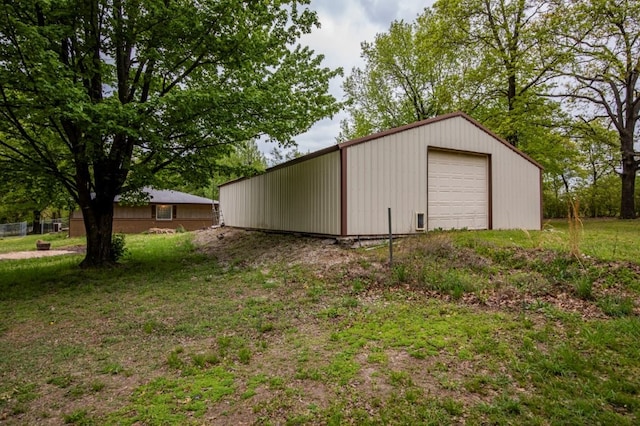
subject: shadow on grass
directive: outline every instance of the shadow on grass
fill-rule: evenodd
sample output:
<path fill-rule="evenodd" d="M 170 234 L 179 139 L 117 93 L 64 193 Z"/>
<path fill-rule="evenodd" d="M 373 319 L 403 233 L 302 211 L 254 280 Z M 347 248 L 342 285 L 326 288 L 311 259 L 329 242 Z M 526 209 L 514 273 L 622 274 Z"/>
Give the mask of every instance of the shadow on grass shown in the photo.
<path fill-rule="evenodd" d="M 97 289 L 108 292 L 134 287 L 158 286 L 171 283 L 173 277 L 178 278 L 189 273 L 190 269 L 198 265 L 204 265 L 217 270 L 217 263 L 194 250 L 190 242 L 185 240 L 166 240 L 150 239 L 148 244 L 140 244 L 116 266 L 102 269 L 82 269 L 78 266 L 84 257 L 77 255 L 18 260 L 8 260 L 0 262 L 0 301 L 27 300 L 58 293 L 92 291 Z"/>

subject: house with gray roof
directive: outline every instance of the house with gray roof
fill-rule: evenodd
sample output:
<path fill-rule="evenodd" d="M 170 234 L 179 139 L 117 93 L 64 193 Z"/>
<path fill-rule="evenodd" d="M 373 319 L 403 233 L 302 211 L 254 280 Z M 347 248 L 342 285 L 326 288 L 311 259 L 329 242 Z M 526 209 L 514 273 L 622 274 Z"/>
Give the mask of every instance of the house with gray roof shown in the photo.
<path fill-rule="evenodd" d="M 218 223 L 219 206 L 218 201 L 174 190 L 162 190 L 146 187 L 141 190 L 143 200 L 133 203 L 125 197 L 117 196 L 114 201 L 113 233 L 141 233 L 153 228 L 168 229 L 174 229 L 182 228 L 189 231 L 208 228 Z M 85 236 L 85 229 L 81 210 L 76 210 L 71 215 L 69 227 L 69 237 Z"/>

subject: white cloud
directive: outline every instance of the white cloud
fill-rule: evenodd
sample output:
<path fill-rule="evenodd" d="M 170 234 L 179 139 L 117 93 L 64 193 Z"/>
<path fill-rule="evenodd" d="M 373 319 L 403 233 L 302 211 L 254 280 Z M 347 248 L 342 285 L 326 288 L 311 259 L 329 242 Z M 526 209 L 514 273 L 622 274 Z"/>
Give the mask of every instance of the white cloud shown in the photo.
<path fill-rule="evenodd" d="M 393 20 L 402 19 L 411 22 L 427 6 L 431 5 L 433 0 L 408 0 L 401 2 L 394 0 L 312 0 L 311 7 L 317 11 L 321 26 L 301 39 L 301 44 L 308 45 L 318 54 L 322 54 L 326 57 L 322 64 L 331 68 L 343 67 L 345 77 L 350 74 L 353 67 L 360 67 L 364 64 L 360 56 L 360 44 L 364 41 L 373 41 L 376 34 L 387 30 Z M 322 120 L 314 125 L 309 131 L 295 138 L 300 152 L 315 151 L 334 144 L 340 130 L 340 121 L 347 116 L 343 113 L 339 113 L 331 119 Z M 330 91 L 338 100 L 342 100 L 344 94 L 341 87 L 344 78 L 338 78 L 331 82 Z M 260 144 L 261 150 L 266 153 L 273 147 L 266 144 Z"/>
<path fill-rule="evenodd" d="M 395 17 L 391 20 L 397 18 L 399 6 L 398 2 L 394 2 L 377 0 L 358 0 L 360 4 L 371 21 L 383 25 L 389 25 L 389 17 Z"/>

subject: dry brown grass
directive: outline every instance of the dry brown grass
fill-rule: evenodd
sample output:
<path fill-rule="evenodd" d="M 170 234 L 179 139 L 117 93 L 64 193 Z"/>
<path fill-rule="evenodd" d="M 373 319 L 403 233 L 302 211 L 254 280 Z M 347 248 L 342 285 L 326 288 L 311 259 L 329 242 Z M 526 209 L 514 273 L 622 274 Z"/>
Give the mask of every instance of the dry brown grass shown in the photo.
<path fill-rule="evenodd" d="M 579 210 L 580 204 L 579 200 L 573 199 L 568 200 L 568 237 L 569 253 L 577 259 L 580 260 L 582 255 L 581 250 L 581 246 L 584 230 L 583 223 L 580 217 Z"/>

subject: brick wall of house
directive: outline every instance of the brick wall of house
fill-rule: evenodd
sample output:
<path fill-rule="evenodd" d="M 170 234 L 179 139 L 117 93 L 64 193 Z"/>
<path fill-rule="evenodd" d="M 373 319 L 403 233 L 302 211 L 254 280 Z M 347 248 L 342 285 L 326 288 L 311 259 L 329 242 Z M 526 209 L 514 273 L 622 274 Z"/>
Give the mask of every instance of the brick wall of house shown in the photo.
<path fill-rule="evenodd" d="M 127 234 L 140 233 L 147 231 L 151 228 L 176 229 L 181 225 L 186 231 L 191 231 L 209 228 L 213 225 L 213 220 L 191 219 L 168 221 L 157 221 L 146 219 L 114 219 L 113 228 L 113 233 L 123 233 Z M 74 237 L 85 236 L 85 231 L 83 219 L 70 219 L 69 230 L 69 236 Z"/>

